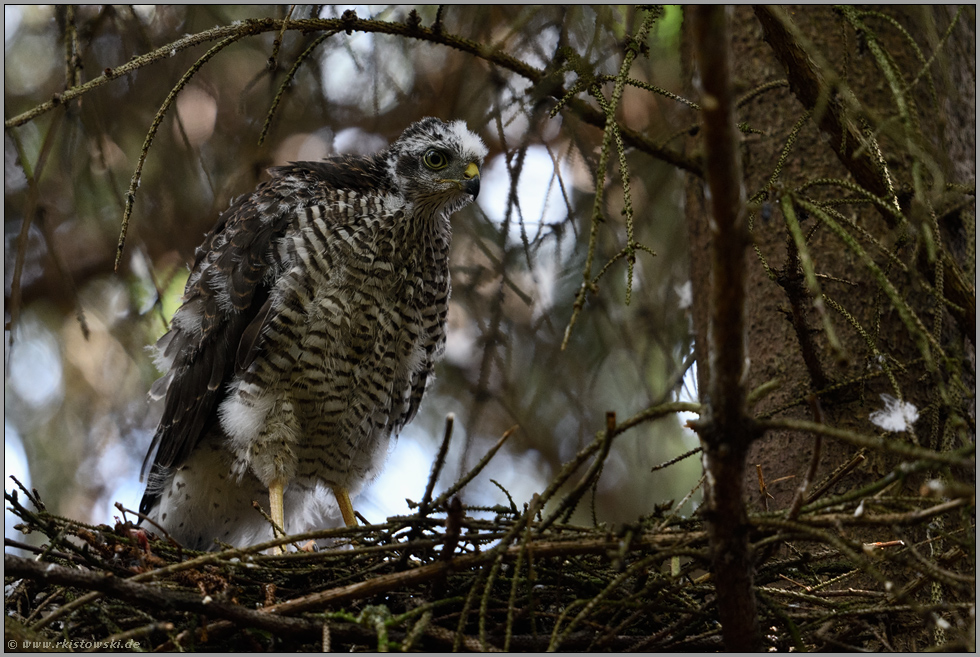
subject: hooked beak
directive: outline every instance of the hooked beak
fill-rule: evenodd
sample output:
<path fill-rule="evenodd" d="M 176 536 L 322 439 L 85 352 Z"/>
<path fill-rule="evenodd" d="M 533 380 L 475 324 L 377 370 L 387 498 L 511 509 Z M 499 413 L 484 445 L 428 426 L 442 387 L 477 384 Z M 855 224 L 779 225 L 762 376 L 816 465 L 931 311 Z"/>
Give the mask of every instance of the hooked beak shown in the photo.
<path fill-rule="evenodd" d="M 472 162 L 467 165 L 463 175 L 464 179 L 462 186 L 463 190 L 476 199 L 479 193 L 480 185 L 480 172 L 479 168 L 475 162 Z"/>

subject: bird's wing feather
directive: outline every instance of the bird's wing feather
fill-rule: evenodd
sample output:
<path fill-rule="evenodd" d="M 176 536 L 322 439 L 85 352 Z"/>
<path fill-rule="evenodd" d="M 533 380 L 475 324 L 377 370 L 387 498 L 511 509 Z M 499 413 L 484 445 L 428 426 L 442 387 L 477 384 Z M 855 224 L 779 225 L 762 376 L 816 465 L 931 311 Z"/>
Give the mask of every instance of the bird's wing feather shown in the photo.
<path fill-rule="evenodd" d="M 268 252 L 272 239 L 285 230 L 289 216 L 270 216 L 259 211 L 259 205 L 268 192 L 265 185 L 251 195 L 238 198 L 220 218 L 197 251 L 181 306 L 175 315 L 170 331 L 157 342 L 158 363 L 168 368 L 164 376 L 151 392 L 157 397 L 165 395 L 164 412 L 147 457 L 151 458 L 155 449 L 154 469 L 165 469 L 179 464 L 186 459 L 216 417 L 215 410 L 232 367 L 242 333 L 269 296 L 268 282 L 263 280 L 270 268 Z M 242 244 L 248 234 L 248 244 Z"/>
<path fill-rule="evenodd" d="M 254 360 L 258 352 L 263 329 L 269 321 L 272 307 L 272 298 L 270 297 L 265 302 L 254 318 L 246 328 L 239 343 L 235 363 L 235 372 L 244 372 Z"/>
<path fill-rule="evenodd" d="M 151 391 L 152 396 L 165 398 L 163 415 L 144 463 L 144 475 L 152 457 L 154 474 L 182 464 L 217 420 L 217 407 L 226 393 L 225 388 L 238 366 L 239 371 L 254 359 L 260 347 L 262 331 L 270 319 L 270 290 L 284 266 L 274 246 L 275 240 L 289 232 L 297 208 L 322 203 L 331 189 L 381 190 L 384 172 L 378 159 L 341 156 L 318 162 L 303 162 L 272 169 L 273 179 L 260 185 L 253 194 L 237 198 L 223 214 L 197 251 L 181 306 L 176 313 L 170 331 L 158 341 L 158 364 L 167 370 Z M 160 492 L 151 482 L 140 506 L 143 513 L 153 506 Z"/>

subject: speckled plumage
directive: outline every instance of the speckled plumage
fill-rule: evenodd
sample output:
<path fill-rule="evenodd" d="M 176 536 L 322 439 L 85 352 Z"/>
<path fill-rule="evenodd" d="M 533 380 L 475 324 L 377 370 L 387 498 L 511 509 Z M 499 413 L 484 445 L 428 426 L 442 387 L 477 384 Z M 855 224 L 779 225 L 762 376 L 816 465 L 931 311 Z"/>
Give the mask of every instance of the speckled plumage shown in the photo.
<path fill-rule="evenodd" d="M 146 461 L 155 456 L 141 509 L 187 547 L 208 549 L 216 539 L 239 546 L 271 538 L 271 527 L 251 505 L 253 499 L 266 506 L 270 482 L 285 480 L 285 530 L 290 533 L 306 530 L 334 508 L 329 487 L 337 485 L 353 492 L 376 475 L 388 451 L 389 439 L 414 417 L 436 360 L 444 350 L 449 288 L 450 215 L 476 197 L 485 147 L 461 122 L 447 123 L 431 118 L 412 124 L 390 148 L 370 157 L 343 156 L 277 168 L 252 194 L 236 199 L 198 249 L 181 305 L 168 332 L 157 343 L 157 362 L 165 374 L 154 386 L 150 396 L 164 399 L 164 413 Z"/>

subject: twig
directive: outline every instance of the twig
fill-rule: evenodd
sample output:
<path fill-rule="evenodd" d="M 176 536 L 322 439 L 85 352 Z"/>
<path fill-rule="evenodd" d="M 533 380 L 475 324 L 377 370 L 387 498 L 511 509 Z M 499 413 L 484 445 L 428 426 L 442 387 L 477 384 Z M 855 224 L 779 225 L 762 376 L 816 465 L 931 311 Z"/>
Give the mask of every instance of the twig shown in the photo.
<path fill-rule="evenodd" d="M 285 94 L 292 82 L 301 65 L 315 50 L 322 42 L 336 34 L 336 31 L 328 31 L 318 37 L 304 50 L 293 64 L 279 88 L 270 106 L 258 140 L 259 145 L 263 144 L 270 128 L 275 113 Z M 283 27 L 285 30 L 285 23 Z"/>
<path fill-rule="evenodd" d="M 176 608 L 200 614 L 219 617 L 277 633 L 320 633 L 320 624 L 305 619 L 288 617 L 251 610 L 238 605 L 214 601 L 209 602 L 196 595 L 142 584 L 132 581 L 92 571 L 71 569 L 51 563 L 37 562 L 8 554 L 4 554 L 4 568 L 7 575 L 30 577 L 35 580 L 76 587 L 111 594 L 125 601 L 146 604 L 159 608 Z"/>
<path fill-rule="evenodd" d="M 557 508 L 553 511 L 549 519 L 563 516 L 563 521 L 567 522 L 586 490 L 593 485 L 601 473 L 605 460 L 608 455 L 612 440 L 618 433 L 616 423 L 616 417 L 614 412 L 606 412 L 606 428 L 604 432 L 600 432 L 601 438 L 599 453 L 590 467 L 573 489 L 561 502 Z M 551 523 L 546 521 L 542 525 L 547 527 Z"/>
<path fill-rule="evenodd" d="M 17 159 L 23 169 L 28 185 L 29 192 L 17 241 L 17 246 L 11 283 L 9 309 L 10 316 L 8 349 L 12 347 L 14 342 L 14 327 L 18 325 L 22 296 L 21 280 L 26 259 L 31 224 L 35 218 L 40 200 L 40 192 L 37 182 L 40 177 L 52 145 L 54 141 L 53 137 L 60 127 L 63 113 L 59 113 L 48 128 L 36 165 L 33 168 L 28 160 L 22 143 L 16 134 L 8 133 L 17 153 Z M 5 367 L 9 368 L 11 359 L 7 357 Z"/>
<path fill-rule="evenodd" d="M 747 519 L 742 490 L 747 450 L 758 433 L 745 413 L 745 390 L 743 384 L 744 353 L 745 249 L 748 243 L 744 189 L 738 151 L 740 139 L 735 120 L 728 8 L 700 6 L 693 9 L 695 49 L 703 85 L 702 110 L 706 176 L 710 190 L 711 262 L 709 345 L 709 413 L 697 425 L 705 452 L 705 464 L 708 475 L 707 505 L 712 554 L 712 567 L 725 646 L 730 651 L 758 651 L 762 645 L 753 585 L 754 565 L 748 542 Z"/>
<path fill-rule="evenodd" d="M 820 128 L 829 134 L 828 143 L 834 148 L 839 159 L 861 185 L 879 196 L 885 196 L 887 189 L 869 155 L 858 156 L 857 150 L 865 141 L 861 130 L 853 121 L 855 99 L 840 80 L 830 78 L 831 70 L 820 55 L 806 40 L 784 9 L 773 6 L 756 6 L 755 12 L 764 30 L 766 40 L 787 70 L 790 88 L 807 110 L 811 111 Z"/>
<path fill-rule="evenodd" d="M 939 452 L 898 441 L 875 436 L 871 436 L 810 421 L 787 418 L 759 420 L 758 425 L 765 430 L 785 430 L 818 433 L 828 437 L 834 438 L 858 447 L 888 452 L 908 458 L 949 465 L 969 467 L 971 463 L 969 458 L 975 454 L 975 445 L 968 445 L 952 452 Z"/>
<path fill-rule="evenodd" d="M 467 484 L 479 474 L 508 439 L 519 427 L 516 425 L 505 431 L 498 441 L 471 470 L 440 496 L 432 503 L 433 507 L 438 508 L 442 506 L 445 502 L 460 491 Z"/>
<path fill-rule="evenodd" d="M 787 519 L 794 520 L 799 514 L 811 483 L 816 475 L 821 457 L 822 443 L 822 437 L 818 433 L 814 438 L 810 463 L 802 481 L 794 496 L 786 515 Z M 809 400 L 815 421 L 820 424 L 824 424 L 825 416 L 819 398 L 814 394 L 810 394 Z"/>
<path fill-rule="evenodd" d="M 697 447 L 676 457 L 662 463 L 651 468 L 651 472 L 655 472 L 666 468 L 702 451 L 702 447 Z"/>
<path fill-rule="evenodd" d="M 117 247 L 114 268 L 118 272 L 125 244 L 130 218 L 135 200 L 137 190 L 140 186 L 142 170 L 155 135 L 167 112 L 179 93 L 191 78 L 195 74 L 215 55 L 229 45 L 245 36 L 244 34 L 234 34 L 224 39 L 210 49 L 188 69 L 172 89 L 157 112 L 144 141 L 136 168 L 131 179 L 130 186 L 125 198 L 125 205 Z"/>
<path fill-rule="evenodd" d="M 561 351 L 566 348 L 578 316 L 584 307 L 586 295 L 596 287 L 592 279 L 592 270 L 598 239 L 599 227 L 604 220 L 603 214 L 606 171 L 613 142 L 620 146 L 622 142 L 621 131 L 615 117 L 628 77 L 628 72 L 639 51 L 634 47 L 627 47 L 611 96 L 607 102 L 597 84 L 590 91 L 602 108 L 604 132 L 595 174 L 596 191 L 591 216 L 591 227 L 586 259 L 583 269 L 583 281 L 576 295 L 571 316 L 567 325 L 561 345 Z M 631 43 L 641 43 L 652 28 L 655 16 L 653 12 L 649 12 L 637 34 L 631 37 Z M 622 172 L 625 189 L 628 190 L 628 172 Z"/>
<path fill-rule="evenodd" d="M 430 28 L 402 23 L 360 19 L 352 15 L 337 19 L 289 19 L 289 29 L 295 31 L 354 32 L 377 33 L 408 37 L 442 45 L 470 54 L 516 74 L 537 85 L 547 78 L 547 72 L 499 50 L 488 50 L 485 45 L 438 29 L 440 25 Z M 20 126 L 49 111 L 112 80 L 156 62 L 165 60 L 173 54 L 206 42 L 232 37 L 239 38 L 282 30 L 283 21 L 270 18 L 244 20 L 184 37 L 144 55 L 135 58 L 82 85 L 67 90 L 48 101 L 5 121 L 5 129 Z M 660 146 L 642 133 L 624 126 L 621 131 L 624 140 L 627 144 L 697 176 L 701 176 L 701 167 L 697 161 L 679 152 Z M 587 123 L 601 127 L 606 125 L 606 117 L 601 111 L 582 100 L 573 97 L 566 105 Z M 549 95 L 559 100 L 567 92 L 559 85 L 554 89 L 549 89 Z"/>
<path fill-rule="evenodd" d="M 428 513 L 433 491 L 445 462 L 449 447 L 453 431 L 455 417 L 454 413 L 447 413 L 445 421 L 444 435 L 438 453 L 430 471 L 430 475 L 421 501 L 418 506 L 418 516 L 423 517 Z"/>

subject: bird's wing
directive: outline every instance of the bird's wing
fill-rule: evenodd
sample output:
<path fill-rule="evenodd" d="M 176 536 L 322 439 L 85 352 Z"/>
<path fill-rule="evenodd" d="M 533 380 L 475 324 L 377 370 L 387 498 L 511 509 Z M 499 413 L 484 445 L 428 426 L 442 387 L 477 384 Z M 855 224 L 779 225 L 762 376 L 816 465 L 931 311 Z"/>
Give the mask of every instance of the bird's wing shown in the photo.
<path fill-rule="evenodd" d="M 233 367 L 242 334 L 269 297 L 272 240 L 285 231 L 290 218 L 288 212 L 267 212 L 262 207 L 269 194 L 268 183 L 249 196 L 238 197 L 220 218 L 197 251 L 181 306 L 175 314 L 170 330 L 157 343 L 157 361 L 166 374 L 152 386 L 151 397 L 165 398 L 163 415 L 147 457 L 147 462 L 155 453 L 154 470 L 170 468 L 184 461 L 216 418 L 216 408 Z"/>
<path fill-rule="evenodd" d="M 374 161 L 344 156 L 313 163 L 303 162 L 271 170 L 274 178 L 260 185 L 252 194 L 235 199 L 197 250 L 181 306 L 175 314 L 170 330 L 157 343 L 157 364 L 166 373 L 151 388 L 151 398 L 165 398 L 163 415 L 143 465 L 143 474 L 150 473 L 151 480 L 140 506 L 144 514 L 153 506 L 161 491 L 152 477 L 184 462 L 206 433 L 218 421 L 217 408 L 236 369 L 241 370 L 253 359 L 271 308 L 270 291 L 287 265 L 276 247 L 276 240 L 289 232 L 297 209 L 324 202 L 332 188 L 377 189 L 382 170 Z"/>

